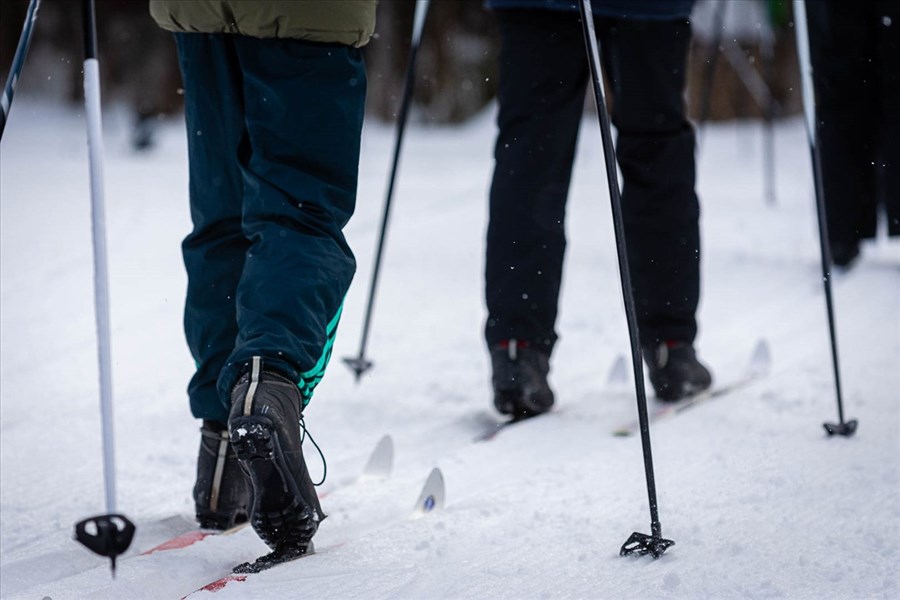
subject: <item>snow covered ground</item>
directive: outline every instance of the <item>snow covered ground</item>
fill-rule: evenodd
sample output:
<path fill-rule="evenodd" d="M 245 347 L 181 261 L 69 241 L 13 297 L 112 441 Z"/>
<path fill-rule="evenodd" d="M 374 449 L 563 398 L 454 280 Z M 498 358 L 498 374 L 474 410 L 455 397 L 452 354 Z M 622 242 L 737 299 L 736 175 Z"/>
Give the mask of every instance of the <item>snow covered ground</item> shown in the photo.
<path fill-rule="evenodd" d="M 722 124 L 706 131 L 699 163 L 704 252 L 700 352 L 723 384 L 739 376 L 758 338 L 769 341 L 774 361 L 768 378 L 652 428 L 662 532 L 678 543 L 660 560 L 620 558 L 617 550 L 632 531 L 650 532 L 640 441 L 609 435 L 637 412 L 631 390 L 606 384 L 608 367 L 628 348 L 599 136 L 594 120 L 584 121 L 567 224 L 570 241 L 552 376 L 560 411 L 506 431 L 489 443 L 472 443 L 491 421 L 487 358 L 481 339 L 483 248 L 494 129 L 491 110 L 461 128 L 413 126 L 408 130 L 369 353 L 376 365 L 359 386 L 336 359 L 307 413 L 307 423 L 328 458 L 326 520 L 317 538 L 318 554 L 218 591 L 221 598 L 898 598 L 900 589 L 900 246 L 883 240 L 866 245 L 859 266 L 834 281 L 847 414 L 861 421 L 856 437 L 828 439 L 820 424 L 836 417 L 808 155 L 800 119 L 777 126 L 777 204 L 768 207 L 762 197 L 760 130 L 755 124 Z M 75 521 L 103 511 L 86 146 L 82 117 L 59 107 L 19 97 L 0 151 L 0 455 L 0 595 L 4 598 L 179 598 L 265 550 L 251 530 L 207 540 L 182 551 L 135 556 L 164 538 L 166 518 L 190 514 L 198 425 L 189 415 L 184 389 L 193 365 L 180 333 L 185 278 L 178 245 L 189 229 L 185 135 L 179 121 L 164 125 L 157 148 L 144 156 L 129 151 L 124 115 L 106 112 L 106 170 L 119 497 L 120 509 L 139 524 L 138 536 L 113 581 L 106 563 L 71 541 Z M 356 354 L 394 130 L 371 122 L 365 128 L 358 211 L 347 232 L 358 257 L 358 273 L 346 305 L 335 357 Z M 389 432 L 397 444 L 397 463 L 389 482 L 348 486 L 377 440 Z M 446 510 L 415 521 L 404 518 L 432 466 L 443 469 L 448 491 Z"/>

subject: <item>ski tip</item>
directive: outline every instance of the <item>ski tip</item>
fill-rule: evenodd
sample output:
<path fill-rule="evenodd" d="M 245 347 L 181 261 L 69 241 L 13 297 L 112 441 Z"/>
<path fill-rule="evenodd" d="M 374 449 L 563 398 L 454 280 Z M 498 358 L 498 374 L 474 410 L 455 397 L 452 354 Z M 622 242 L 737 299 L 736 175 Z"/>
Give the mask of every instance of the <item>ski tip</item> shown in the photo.
<path fill-rule="evenodd" d="M 419 518 L 429 513 L 437 511 L 443 508 L 445 501 L 445 487 L 443 475 L 439 468 L 434 468 L 430 473 L 425 483 L 413 510 L 412 518 Z"/>
<path fill-rule="evenodd" d="M 377 443 L 368 460 L 364 468 L 360 477 L 360 481 L 371 480 L 381 480 L 389 478 L 392 470 L 394 459 L 394 446 L 393 441 L 390 435 L 384 435 Z"/>
<path fill-rule="evenodd" d="M 477 443 L 489 441 L 494 439 L 505 427 L 509 425 L 510 421 L 501 422 L 493 421 L 472 440 Z"/>
<path fill-rule="evenodd" d="M 750 373 L 754 375 L 763 374 L 769 371 L 771 363 L 771 354 L 768 342 L 764 339 L 759 339 L 755 347 L 751 358 L 750 367 Z"/>
<path fill-rule="evenodd" d="M 616 358 L 609 372 L 607 379 L 608 384 L 618 386 L 626 384 L 628 380 L 628 369 L 625 356 L 620 354 Z"/>

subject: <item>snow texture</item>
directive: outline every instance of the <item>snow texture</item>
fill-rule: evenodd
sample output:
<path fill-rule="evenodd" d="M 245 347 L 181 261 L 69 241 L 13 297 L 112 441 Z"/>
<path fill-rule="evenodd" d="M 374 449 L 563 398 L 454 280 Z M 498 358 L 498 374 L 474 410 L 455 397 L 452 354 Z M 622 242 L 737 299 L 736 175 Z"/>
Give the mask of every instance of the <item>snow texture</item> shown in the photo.
<path fill-rule="evenodd" d="M 758 383 L 659 424 L 651 431 L 663 534 L 677 542 L 660 560 L 618 557 L 618 549 L 632 531 L 650 532 L 640 440 L 612 437 L 611 430 L 637 414 L 632 390 L 605 381 L 613 360 L 628 349 L 599 134 L 593 119 L 583 124 L 567 222 L 569 245 L 552 382 L 558 395 L 558 412 L 506 430 L 490 442 L 472 443 L 492 423 L 488 363 L 481 337 L 484 315 L 482 287 L 486 200 L 495 130 L 493 108 L 461 128 L 411 126 L 406 139 L 369 351 L 375 365 L 358 386 L 338 357 L 356 355 L 394 131 L 371 121 L 364 130 L 358 211 L 346 232 L 359 261 L 329 372 L 308 410 L 306 422 L 328 458 L 324 522 L 316 540 L 317 554 L 221 589 L 216 598 L 899 598 L 900 586 L 900 247 L 884 239 L 866 244 L 857 268 L 834 277 L 834 289 L 847 414 L 861 422 L 854 438 L 827 438 L 821 424 L 836 417 L 808 150 L 800 118 L 776 126 L 777 204 L 763 201 L 760 127 L 753 123 L 710 126 L 699 149 L 699 187 L 703 209 L 703 289 L 698 350 L 723 384 L 739 376 L 758 338 L 768 339 L 774 360 L 770 375 Z M 183 550 L 137 555 L 186 527 L 199 436 L 184 391 L 193 367 L 181 330 L 185 276 L 178 245 L 190 228 L 185 133 L 180 121 L 163 124 L 156 149 L 145 155 L 130 152 L 125 112 L 106 111 L 106 189 L 111 280 L 112 342 L 119 508 L 139 525 L 132 548 L 112 581 L 107 564 L 72 541 L 73 523 L 103 510 L 86 139 L 82 115 L 26 97 L 17 98 L 1 148 L 0 203 L 0 360 L 0 453 L 0 595 L 4 598 L 179 598 L 267 551 L 251 530 L 205 540 Z M 377 441 L 386 432 L 396 440 L 396 465 L 391 480 L 350 485 Z M 415 521 L 406 518 L 427 475 L 433 466 L 442 468 L 448 489 L 445 510 Z M 315 478 L 320 468 L 313 450 L 308 457 Z"/>

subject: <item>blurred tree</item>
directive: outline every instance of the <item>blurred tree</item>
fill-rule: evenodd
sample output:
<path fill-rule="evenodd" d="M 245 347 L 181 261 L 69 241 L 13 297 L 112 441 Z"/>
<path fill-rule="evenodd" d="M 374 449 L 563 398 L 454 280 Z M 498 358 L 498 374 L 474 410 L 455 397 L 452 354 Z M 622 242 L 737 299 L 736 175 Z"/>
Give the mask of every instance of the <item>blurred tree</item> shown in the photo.
<path fill-rule="evenodd" d="M 432 0 L 422 39 L 415 88 L 413 119 L 425 123 L 460 123 L 484 108 L 496 94 L 497 53 L 498 46 L 492 17 L 480 0 Z M 156 116 L 180 111 L 180 79 L 174 45 L 169 35 L 156 27 L 148 13 L 147 0 L 97 0 L 98 28 L 105 101 L 126 103 L 133 111 L 135 146 L 146 144 L 147 129 Z M 81 92 L 80 0 L 42 0 L 34 41 L 20 85 L 21 92 L 80 100 Z M 409 51 L 415 0 L 379 0 L 375 37 L 365 50 L 369 74 L 368 113 L 375 118 L 392 121 L 399 109 Z M 760 4 L 760 23 L 750 25 L 770 28 L 774 36 L 774 64 L 768 82 L 785 115 L 799 111 L 796 58 L 790 26 L 789 3 L 785 0 L 763 0 Z M 716 64 L 710 118 L 756 117 L 761 113 L 726 60 Z M 11 62 L 27 8 L 28 0 L 0 0 L 0 72 L 4 76 Z M 703 32 L 703 4 L 714 4 L 714 0 L 699 0 L 695 11 L 697 39 L 692 51 L 688 96 L 692 114 L 697 115 L 703 67 L 709 54 L 703 40 L 709 40 L 709 31 Z M 740 48 L 754 65 L 760 65 L 760 47 L 758 38 L 738 35 Z M 752 3 L 727 1 L 731 7 Z"/>
<path fill-rule="evenodd" d="M 417 65 L 414 104 L 421 120 L 428 122 L 447 123 L 462 122 L 486 106 L 496 94 L 496 58 L 498 46 L 491 18 L 478 0 L 432 0 L 424 31 Z M 410 46 L 415 0 L 381 0 L 378 7 L 376 36 L 366 49 L 370 80 L 368 108 L 370 113 L 384 120 L 392 120 L 399 109 Z"/>
<path fill-rule="evenodd" d="M 712 120 L 763 117 L 766 107 L 755 100 L 746 83 L 746 70 L 742 75 L 736 67 L 754 70 L 764 81 L 780 109 L 778 116 L 799 113 L 802 109 L 799 91 L 799 73 L 791 19 L 790 3 L 786 0 L 698 0 L 692 15 L 694 38 L 689 61 L 688 104 L 691 117 L 696 119 L 702 116 Z M 704 106 L 704 78 L 712 77 L 713 86 L 705 107 L 709 113 L 701 116 Z M 712 74 L 706 71 L 711 64 Z"/>
<path fill-rule="evenodd" d="M 180 79 L 174 45 L 169 34 L 159 29 L 149 16 L 147 2 L 134 0 L 96 0 L 99 49 L 104 102 L 119 102 L 128 105 L 134 117 L 133 140 L 135 148 L 142 149 L 152 144 L 152 123 L 157 116 L 173 114 L 181 109 Z M 83 53 L 81 25 L 81 2 L 77 0 L 42 0 L 35 27 L 33 47 L 24 70 L 21 84 L 24 92 L 81 102 L 83 91 L 82 73 Z M 0 67 L 5 77 L 13 56 L 28 4 L 28 0 L 3 0 L 0 4 L 2 23 L 0 27 Z"/>

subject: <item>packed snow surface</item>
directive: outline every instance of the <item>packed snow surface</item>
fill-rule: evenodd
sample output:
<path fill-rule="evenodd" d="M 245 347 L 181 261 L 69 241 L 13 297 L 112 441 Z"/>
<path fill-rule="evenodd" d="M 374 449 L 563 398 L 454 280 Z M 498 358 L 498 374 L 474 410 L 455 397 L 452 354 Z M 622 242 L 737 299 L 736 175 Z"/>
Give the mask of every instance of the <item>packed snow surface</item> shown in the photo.
<path fill-rule="evenodd" d="M 307 412 L 306 423 L 329 460 L 323 503 L 328 516 L 316 538 L 317 554 L 221 589 L 215 598 L 899 598 L 900 584 L 900 247 L 883 239 L 866 244 L 858 266 L 833 278 L 846 413 L 861 423 L 855 438 L 827 438 L 821 424 L 837 417 L 807 143 L 800 118 L 776 126 L 777 198 L 764 200 L 761 129 L 754 123 L 709 126 L 698 149 L 703 241 L 703 288 L 698 349 L 721 385 L 740 377 L 758 339 L 768 340 L 774 361 L 766 379 L 653 426 L 652 443 L 663 535 L 677 542 L 661 559 L 618 557 L 619 547 L 633 531 L 649 533 L 649 513 L 640 440 L 610 435 L 637 415 L 632 385 L 609 385 L 606 373 L 628 344 L 599 133 L 593 118 L 583 123 L 567 221 L 569 244 L 552 376 L 559 411 L 505 430 L 491 442 L 472 441 L 499 419 L 492 412 L 483 328 L 482 282 L 487 193 L 495 128 L 493 108 L 462 127 L 445 128 L 413 123 L 407 132 L 368 355 L 376 365 L 358 384 L 339 358 L 356 355 L 393 141 L 394 128 L 369 121 L 364 132 L 357 213 L 346 232 L 359 261 L 329 372 Z M 74 522 L 104 511 L 85 123 L 80 114 L 23 96 L 15 102 L 0 155 L 0 255 L 2 303 L 0 307 L 0 452 L 0 595 L 4 598 L 180 598 L 266 550 L 251 530 L 204 540 L 186 549 L 137 555 L 189 526 L 178 515 L 190 517 L 199 423 L 190 416 L 184 388 L 194 368 L 181 332 L 185 277 L 178 244 L 190 229 L 185 131 L 179 119 L 162 125 L 156 149 L 141 155 L 129 150 L 126 113 L 112 109 L 105 114 L 107 229 L 110 262 L 118 508 L 138 524 L 138 535 L 113 580 L 106 562 L 72 541 Z M 378 439 L 388 432 L 396 441 L 396 466 L 389 481 L 352 484 Z M 440 466 L 448 489 L 445 509 L 421 519 L 407 518 L 427 474 Z M 322 467 L 311 448 L 307 456 L 315 477 Z"/>

